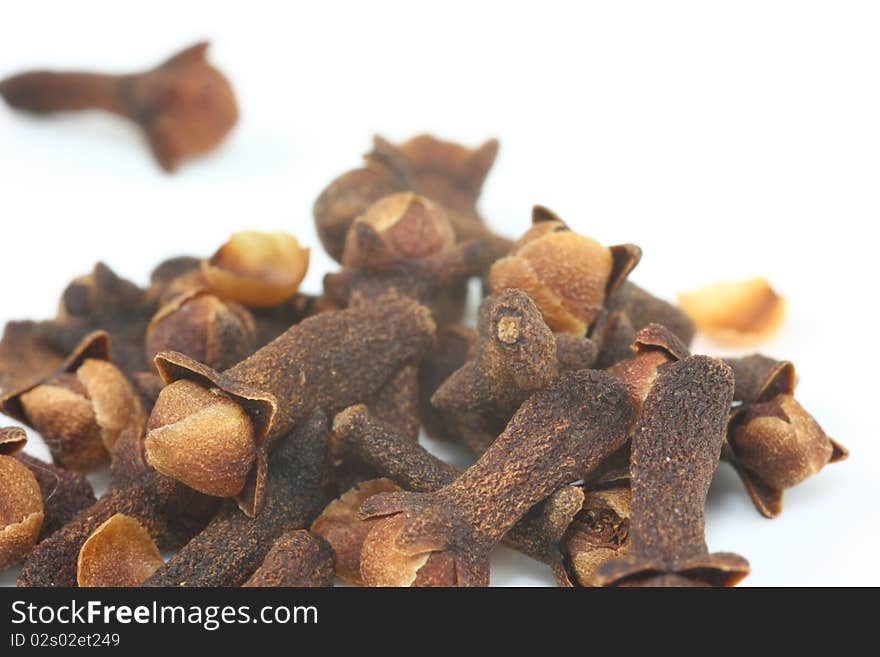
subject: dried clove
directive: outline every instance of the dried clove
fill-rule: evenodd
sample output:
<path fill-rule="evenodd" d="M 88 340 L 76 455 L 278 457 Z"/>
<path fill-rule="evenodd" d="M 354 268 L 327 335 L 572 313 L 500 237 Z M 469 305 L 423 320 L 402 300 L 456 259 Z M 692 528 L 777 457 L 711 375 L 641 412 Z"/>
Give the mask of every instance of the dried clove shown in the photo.
<path fill-rule="evenodd" d="M 583 587 L 595 587 L 598 568 L 604 563 L 623 556 L 629 548 L 629 531 L 632 495 L 629 484 L 589 492 L 584 495 L 581 507 L 568 527 L 562 541 L 566 577 L 570 583 Z"/>
<path fill-rule="evenodd" d="M 208 260 L 202 261 L 201 272 L 211 289 L 222 298 L 232 300 L 252 308 L 267 308 L 279 305 L 294 296 L 308 269 L 310 251 L 300 245 L 297 239 L 290 234 L 280 231 L 270 232 L 247 231 L 236 233 Z"/>
<path fill-rule="evenodd" d="M 243 586 L 248 587 L 306 587 L 313 588 L 333 586 L 335 557 L 332 549 L 328 543 L 319 536 L 305 530 L 299 530 L 282 535 L 274 544 L 260 567 Z"/>
<path fill-rule="evenodd" d="M 502 430 L 519 406 L 531 395 L 556 380 L 560 374 L 556 339 L 533 301 L 521 290 L 508 289 L 495 296 L 486 298 L 480 306 L 478 332 L 479 340 L 475 358 L 453 373 L 435 392 L 431 401 L 475 453 L 481 454 Z M 596 354 L 586 345 L 582 354 L 590 360 Z M 585 344 L 589 344 L 586 338 L 574 338 Z M 591 362 L 583 362 L 581 369 L 588 368 Z"/>
<path fill-rule="evenodd" d="M 380 494 L 369 499 L 361 509 L 362 518 L 383 517 L 369 533 L 363 548 L 360 574 L 369 585 L 445 585 L 476 586 L 488 584 L 488 552 L 530 508 L 564 485 L 581 477 L 625 441 L 635 415 L 623 385 L 605 373 L 589 370 L 564 374 L 557 382 L 532 396 L 521 406 L 505 430 L 476 463 L 450 484 L 432 493 Z"/>
<path fill-rule="evenodd" d="M 497 155 L 498 141 L 491 140 L 474 150 L 422 134 L 396 147 L 381 137 L 374 137 L 374 150 L 365 156 L 365 167 L 348 172 L 331 183 L 315 202 L 314 215 L 319 237 L 327 252 L 340 263 L 350 226 L 371 204 L 391 194 L 410 191 L 428 198 L 442 205 L 452 223 L 458 241 L 481 240 L 487 245 L 490 261 L 507 254 L 511 242 L 492 233 L 477 211 L 476 206 L 484 181 Z"/>
<path fill-rule="evenodd" d="M 6 427 L 0 429 L 0 455 L 13 456 L 17 454 L 23 449 L 27 442 L 27 437 L 25 431 L 19 427 Z"/>
<path fill-rule="evenodd" d="M 656 380 L 646 399 L 633 435 L 631 463 L 632 475 L 632 502 L 628 553 L 621 558 L 602 564 L 594 577 L 594 583 L 601 586 L 620 585 L 650 586 L 689 585 L 731 586 L 749 574 L 749 565 L 743 558 L 729 553 L 708 554 L 704 536 L 704 509 L 707 492 L 720 455 L 728 413 L 733 396 L 734 383 L 732 370 L 722 362 L 705 356 L 693 356 L 658 368 Z"/>
<path fill-rule="evenodd" d="M 41 433 L 57 463 L 75 470 L 90 470 L 109 461 L 109 453 L 121 435 L 128 432 L 141 433 L 147 419 L 138 397 L 121 371 L 109 362 L 109 346 L 107 333 L 97 332 L 86 336 L 56 373 L 36 384 L 0 397 L 0 410 L 33 427 Z"/>
<path fill-rule="evenodd" d="M 573 232 L 553 213 L 537 205 L 532 212 L 533 226 L 515 244 L 510 255 L 493 263 L 489 276 L 492 294 L 496 294 L 507 288 L 516 288 L 526 292 L 540 309 L 547 324 L 553 331 L 584 336 L 602 309 L 607 295 L 612 293 L 639 261 L 642 251 L 633 245 L 623 245 L 607 248 L 592 239 Z"/>
<path fill-rule="evenodd" d="M 177 296 L 163 306 L 151 320 L 146 333 L 146 359 L 150 363 L 160 351 L 179 351 L 215 369 L 227 369 L 256 351 L 256 325 L 251 313 L 237 303 L 224 300 L 206 291 L 198 290 Z"/>
<path fill-rule="evenodd" d="M 164 563 L 158 549 L 145 528 L 134 518 L 121 514 L 115 514 L 97 527 L 81 547 L 77 562 L 77 585 L 81 587 L 134 587 L 139 586 Z"/>
<path fill-rule="evenodd" d="M 633 328 L 637 331 L 652 323 L 656 323 L 666 327 L 671 331 L 687 346 L 691 344 L 696 330 L 692 320 L 679 308 L 659 298 L 652 295 L 629 280 L 624 280 L 616 290 L 611 293 L 606 302 L 606 306 L 609 312 L 620 311 L 626 314 Z"/>
<path fill-rule="evenodd" d="M 788 361 L 779 361 L 757 354 L 727 361 L 734 371 L 736 382 L 734 399 L 743 404 L 732 412 L 728 426 L 727 440 L 722 451 L 722 458 L 734 467 L 758 511 L 767 518 L 777 517 L 782 511 L 783 490 L 797 484 L 821 470 L 826 464 L 840 461 L 849 457 L 846 448 L 827 436 L 821 427 L 793 396 L 797 380 L 794 365 Z"/>
<path fill-rule="evenodd" d="M 15 457 L 19 462 L 29 469 L 36 479 L 42 493 L 44 517 L 38 540 L 42 540 L 57 531 L 64 525 L 73 519 L 78 513 L 94 504 L 96 500 L 92 486 L 84 475 L 42 461 L 26 454 L 20 454 Z"/>
<path fill-rule="evenodd" d="M 461 309 L 453 304 L 450 312 L 445 312 L 449 303 L 448 292 L 465 283 L 467 278 L 478 275 L 486 268 L 483 243 L 476 241 L 456 242 L 455 233 L 444 209 L 438 204 L 408 191 L 385 197 L 370 206 L 350 227 L 342 257 L 343 271 L 326 275 L 324 279 L 325 294 L 333 303 L 347 307 L 352 296 L 358 294 L 365 298 L 375 298 L 393 290 L 416 299 L 431 308 L 439 324 L 457 320 Z"/>
<path fill-rule="evenodd" d="M 264 560 L 274 540 L 286 532 L 307 527 L 327 502 L 326 485 L 326 440 L 328 429 L 326 417 L 319 411 L 298 427 L 293 433 L 282 439 L 270 457 L 265 493 L 265 502 L 261 513 L 253 518 L 246 516 L 232 500 L 227 501 L 205 529 L 193 538 L 144 584 L 152 586 L 239 586 L 249 578 Z"/>
<path fill-rule="evenodd" d="M 174 171 L 183 159 L 209 152 L 217 146 L 237 122 L 238 111 L 234 93 L 227 79 L 206 61 L 207 42 L 201 42 L 181 51 L 156 68 L 144 73 L 121 75 L 73 72 L 31 71 L 0 81 L 0 94 L 10 106 L 20 110 L 43 114 L 65 111 L 100 109 L 131 120 L 140 125 L 159 165 L 168 172 Z"/>
<path fill-rule="evenodd" d="M 154 467 L 196 488 L 208 481 L 228 492 L 240 485 L 242 471 L 248 471 L 248 480 L 236 497 L 243 511 L 252 516 L 260 510 L 265 484 L 267 452 L 273 440 L 288 433 L 318 409 L 331 413 L 357 402 L 371 401 L 402 367 L 417 360 L 433 340 L 434 325 L 426 308 L 404 297 L 387 296 L 373 304 L 363 304 L 347 310 L 318 314 L 290 328 L 285 334 L 229 370 L 219 373 L 179 353 L 167 352 L 158 355 L 155 362 L 166 384 L 152 412 L 146 443 L 147 458 Z"/>
<path fill-rule="evenodd" d="M 18 562 L 28 554 L 37 540 L 44 517 L 42 496 L 39 485 L 30 470 L 12 456 L 0 455 L 0 529 L 0 572 Z"/>
<path fill-rule="evenodd" d="M 696 324 L 698 328 L 720 343 L 739 345 L 747 345 L 761 341 L 778 330 L 784 321 L 787 309 L 786 300 L 775 292 L 766 279 L 760 277 L 743 281 L 714 284 L 692 292 L 679 294 L 679 304 Z"/>

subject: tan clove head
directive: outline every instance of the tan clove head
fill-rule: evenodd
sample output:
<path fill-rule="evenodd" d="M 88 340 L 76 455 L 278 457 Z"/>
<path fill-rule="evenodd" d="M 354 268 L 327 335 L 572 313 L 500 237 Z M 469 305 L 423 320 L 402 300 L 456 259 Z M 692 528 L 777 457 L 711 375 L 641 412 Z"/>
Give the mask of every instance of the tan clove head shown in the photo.
<path fill-rule="evenodd" d="M 757 475 L 763 482 L 781 490 L 795 485 L 820 471 L 833 458 L 835 446 L 812 416 L 791 395 L 781 394 L 768 401 L 749 405 L 731 432 L 730 442 L 741 465 Z"/>
<path fill-rule="evenodd" d="M 43 498 L 36 478 L 26 466 L 11 456 L 0 455 L 0 571 L 22 560 L 30 551 L 37 540 L 44 517 Z"/>
<path fill-rule="evenodd" d="M 113 364 L 105 360 L 86 358 L 75 371 L 56 374 L 20 396 L 21 406 L 29 422 L 43 435 L 55 459 L 64 466 L 76 470 L 90 470 L 108 461 L 110 452 L 124 431 L 140 432 L 144 427 L 145 415 L 137 395 L 123 373 Z"/>
<path fill-rule="evenodd" d="M 10 427 L 0 428 L 0 455 L 13 456 L 21 451 L 27 443 L 27 436 L 25 432 L 21 427 Z"/>
<path fill-rule="evenodd" d="M 146 529 L 135 518 L 117 513 L 99 525 L 83 544 L 79 552 L 77 562 L 77 584 L 81 587 L 138 587 L 164 564 L 158 549 Z"/>
<path fill-rule="evenodd" d="M 236 233 L 208 260 L 202 262 L 202 273 L 212 290 L 220 297 L 236 301 L 248 307 L 263 308 L 277 305 L 290 298 L 296 293 L 308 269 L 310 252 L 308 248 L 303 248 L 295 237 L 282 231 L 267 232 L 244 231 Z"/>
<path fill-rule="evenodd" d="M 455 231 L 442 207 L 428 199 L 410 192 L 402 192 L 383 197 L 374 203 L 354 221 L 352 228 L 348 233 L 342 257 L 342 264 L 347 267 L 369 266 L 371 258 L 375 253 L 375 249 L 365 248 L 359 238 L 358 225 L 365 225 L 372 229 L 380 242 L 381 248 L 389 258 L 400 260 L 424 258 L 452 247 L 456 241 Z"/>
<path fill-rule="evenodd" d="M 495 262 L 490 271 L 490 284 L 493 295 L 507 288 L 517 288 L 527 293 L 539 307 L 548 326 L 556 332 L 584 335 L 602 308 L 614 264 L 612 251 L 592 239 L 570 231 L 558 220 L 540 220 L 519 240 L 510 255 Z"/>
<path fill-rule="evenodd" d="M 145 444 L 147 460 L 156 470 L 208 495 L 220 497 L 233 497 L 244 489 L 247 476 L 256 459 L 255 434 L 250 418 L 235 401 L 217 389 L 208 389 L 190 380 L 179 380 L 165 387 L 160 394 L 151 414 Z"/>
<path fill-rule="evenodd" d="M 150 363 L 160 351 L 177 351 L 220 371 L 228 369 L 248 356 L 256 349 L 256 327 L 253 317 L 249 311 L 235 302 L 224 300 L 204 290 L 177 296 L 162 307 L 148 325 L 146 337 L 146 356 Z"/>

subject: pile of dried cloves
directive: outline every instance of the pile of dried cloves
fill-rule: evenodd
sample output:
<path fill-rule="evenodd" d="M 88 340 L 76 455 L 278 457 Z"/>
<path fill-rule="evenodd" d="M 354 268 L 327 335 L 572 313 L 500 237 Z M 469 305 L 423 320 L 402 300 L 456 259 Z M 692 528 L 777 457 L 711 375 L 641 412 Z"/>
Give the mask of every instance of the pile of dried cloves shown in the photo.
<path fill-rule="evenodd" d="M 420 135 L 398 146 L 378 137 L 363 166 L 340 176 L 319 195 L 313 211 L 321 243 L 342 268 L 326 275 L 320 296 L 300 292 L 310 254 L 288 233 L 239 232 L 209 258 L 177 257 L 157 265 L 146 289 L 120 278 L 103 264 L 68 284 L 54 320 L 9 322 L 0 344 L 0 404 L 4 413 L 39 432 L 53 456 L 51 465 L 20 453 L 27 437 L 20 427 L 0 430 L 0 567 L 22 562 L 20 586 L 331 586 L 336 579 L 365 586 L 487 586 L 491 551 L 500 542 L 550 566 L 560 586 L 718 586 L 735 584 L 750 572 L 746 559 L 731 553 L 709 553 L 703 531 L 707 490 L 720 459 L 734 466 L 760 514 L 780 514 L 782 492 L 847 454 L 796 400 L 794 365 L 758 355 L 726 361 L 688 352 L 696 327 L 688 315 L 627 280 L 642 254 L 635 244 L 607 246 L 573 231 L 546 207 L 534 207 L 531 226 L 516 241 L 492 233 L 476 208 L 482 187 L 498 151 L 495 140 L 474 149 Z M 463 470 L 437 458 L 417 442 L 422 429 L 432 438 L 460 443 L 473 453 L 473 464 Z M 752 287 L 733 310 L 709 293 L 712 317 L 740 319 L 753 296 L 775 322 L 780 310 L 763 287 Z M 470 280 L 481 280 L 484 293 L 475 327 L 462 324 Z M 108 491 L 96 499 L 83 473 L 110 466 Z"/>

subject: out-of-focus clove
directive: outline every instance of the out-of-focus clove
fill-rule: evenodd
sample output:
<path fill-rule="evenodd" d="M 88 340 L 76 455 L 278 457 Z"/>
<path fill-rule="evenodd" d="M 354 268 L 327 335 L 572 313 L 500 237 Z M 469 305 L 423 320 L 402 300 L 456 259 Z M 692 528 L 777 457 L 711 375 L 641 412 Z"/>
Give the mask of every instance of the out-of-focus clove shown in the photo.
<path fill-rule="evenodd" d="M 592 579 L 599 586 L 733 585 L 749 573 L 749 565 L 742 557 L 727 553 L 709 554 L 704 537 L 704 511 L 706 496 L 719 458 L 734 387 L 733 372 L 723 362 L 704 356 L 694 356 L 659 367 L 656 380 L 646 399 L 633 435 L 631 463 L 632 475 L 632 502 L 630 528 L 630 548 L 625 556 L 601 565 Z"/>
<path fill-rule="evenodd" d="M 325 489 L 327 474 L 326 441 L 328 429 L 326 416 L 319 412 L 300 425 L 292 434 L 282 439 L 271 455 L 266 485 L 265 503 L 260 514 L 254 518 L 246 516 L 233 501 L 227 501 L 205 529 L 192 539 L 145 583 L 150 586 L 239 586 L 249 578 L 264 560 L 274 540 L 287 531 L 306 528 L 328 501 Z"/>
<path fill-rule="evenodd" d="M 94 504 L 96 500 L 92 486 L 84 475 L 42 461 L 26 454 L 19 454 L 16 459 L 30 470 L 36 479 L 42 493 L 44 517 L 39 536 L 40 541 L 58 530 L 83 510 Z"/>
<path fill-rule="evenodd" d="M 606 306 L 609 312 L 619 311 L 625 313 L 634 330 L 639 330 L 652 323 L 663 325 L 671 331 L 688 347 L 691 343 L 696 330 L 693 321 L 678 307 L 652 295 L 631 281 L 625 279 L 620 285 L 607 299 Z"/>
<path fill-rule="evenodd" d="M 19 427 L 5 427 L 0 429 L 0 455 L 13 456 L 17 454 L 23 449 L 27 442 L 27 437 L 25 431 Z"/>
<path fill-rule="evenodd" d="M 227 79 L 206 61 L 207 41 L 194 45 L 173 56 L 158 67 L 145 73 L 122 75 L 70 72 L 34 71 L 20 74 L 0 81 L 0 94 L 10 106 L 20 110 L 43 114 L 64 111 L 99 109 L 127 118 L 140 125 L 157 161 L 163 169 L 172 173 L 184 159 L 209 152 L 217 146 L 237 122 L 238 111 L 234 93 Z"/>
<path fill-rule="evenodd" d="M 533 226 L 516 243 L 510 255 L 495 262 L 490 272 L 491 291 L 494 295 L 509 287 L 525 291 L 540 309 L 547 324 L 553 331 L 584 335 L 604 307 L 606 296 L 612 293 L 639 261 L 642 251 L 633 245 L 623 245 L 607 248 L 592 239 L 573 232 L 553 213 L 537 205 L 533 211 Z"/>
<path fill-rule="evenodd" d="M 374 150 L 366 155 L 364 168 L 353 170 L 340 176 L 323 191 L 314 206 L 315 223 L 322 243 L 331 257 L 341 262 L 344 247 L 350 226 L 373 203 L 391 194 L 410 191 L 428 198 L 442 205 L 452 223 L 458 241 L 480 240 L 486 245 L 489 262 L 506 254 L 510 250 L 511 242 L 492 233 L 486 226 L 476 207 L 484 181 L 497 155 L 498 141 L 491 140 L 474 150 L 422 134 L 396 147 L 381 137 L 374 137 Z"/>
<path fill-rule="evenodd" d="M 371 401 L 403 366 L 414 363 L 433 341 L 435 327 L 428 310 L 408 298 L 387 296 L 374 303 L 364 304 L 342 311 L 328 312 L 306 319 L 238 365 L 220 373 L 176 352 L 165 352 L 156 357 L 156 365 L 167 384 L 152 411 L 146 443 L 147 458 L 154 467 L 200 490 L 207 481 L 229 493 L 238 486 L 237 499 L 243 511 L 252 516 L 260 511 L 265 484 L 267 456 L 270 445 L 277 438 L 290 432 L 318 408 L 332 414 L 351 404 Z M 240 475 L 244 470 L 249 474 L 246 484 Z"/>
<path fill-rule="evenodd" d="M 567 374 L 523 403 L 505 430 L 478 461 L 452 483 L 432 493 L 392 493 L 373 496 L 361 507 L 362 518 L 381 517 L 366 539 L 362 552 L 361 575 L 368 585 L 436 585 L 478 586 L 488 584 L 488 552 L 529 509 L 564 485 L 582 477 L 626 441 L 635 414 L 623 385 L 605 373 L 587 370 Z"/>
<path fill-rule="evenodd" d="M 334 568 L 335 558 L 332 548 L 323 538 L 305 530 L 299 530 L 282 535 L 274 544 L 260 567 L 243 586 L 248 587 L 281 587 L 312 588 L 331 587 L 334 580 Z"/>
<path fill-rule="evenodd" d="M 134 587 L 139 586 L 164 563 L 159 551 L 146 529 L 134 518 L 121 514 L 115 514 L 97 527 L 81 547 L 77 562 L 77 586 L 82 587 Z"/>

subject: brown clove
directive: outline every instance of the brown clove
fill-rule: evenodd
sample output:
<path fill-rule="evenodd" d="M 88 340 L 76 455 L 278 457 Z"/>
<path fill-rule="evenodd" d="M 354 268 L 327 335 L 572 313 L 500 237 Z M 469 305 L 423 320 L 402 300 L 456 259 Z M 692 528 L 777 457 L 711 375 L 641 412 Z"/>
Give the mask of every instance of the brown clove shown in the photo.
<path fill-rule="evenodd" d="M 77 586 L 82 587 L 137 587 L 164 563 L 159 551 L 146 529 L 134 518 L 121 514 L 115 514 L 97 527 L 81 547 L 77 562 Z"/>
<path fill-rule="evenodd" d="M 220 373 L 176 352 L 166 352 L 157 356 L 156 365 L 167 384 L 152 411 L 146 443 L 147 458 L 155 468 L 197 488 L 206 481 L 228 493 L 241 484 L 243 470 L 248 473 L 247 483 L 235 495 L 243 511 L 252 516 L 260 510 L 265 484 L 267 453 L 272 442 L 293 429 L 318 409 L 332 413 L 354 403 L 372 401 L 381 388 L 398 373 L 401 367 L 416 361 L 433 341 L 434 325 L 426 308 L 404 297 L 390 296 L 346 310 L 325 313 L 306 319 L 238 365 Z"/>
<path fill-rule="evenodd" d="M 606 307 L 609 312 L 620 311 L 626 314 L 633 328 L 637 331 L 652 323 L 663 325 L 671 331 L 688 347 L 691 343 L 696 331 L 693 321 L 678 307 L 652 295 L 632 282 L 625 279 L 616 290 L 611 293 L 606 302 Z"/>
<path fill-rule="evenodd" d="M 78 513 L 94 504 L 96 500 L 92 486 L 84 475 L 42 461 L 26 454 L 18 454 L 16 459 L 30 470 L 36 479 L 42 493 L 44 517 L 39 536 L 40 541 L 57 531 L 64 525 L 73 519 Z"/>
<path fill-rule="evenodd" d="M 282 439 L 270 457 L 263 510 L 254 519 L 243 514 L 234 501 L 227 501 L 205 529 L 193 538 L 144 584 L 150 586 L 239 586 L 249 578 L 264 560 L 274 540 L 287 531 L 306 528 L 328 501 L 326 490 L 326 440 L 328 429 L 326 416 L 319 412 L 300 425 L 292 434 Z"/>
<path fill-rule="evenodd" d="M 360 510 L 364 518 L 382 517 L 368 536 L 362 551 L 361 574 L 368 585 L 437 585 L 479 586 L 488 584 L 488 552 L 514 524 L 542 499 L 593 469 L 600 460 L 623 444 L 635 416 L 624 386 L 604 372 L 585 370 L 567 374 L 523 403 L 502 434 L 477 462 L 451 483 L 432 493 L 380 494 L 369 499 Z"/>
<path fill-rule="evenodd" d="M 184 159 L 209 152 L 217 146 L 237 122 L 238 111 L 234 93 L 227 79 L 206 61 L 207 42 L 201 42 L 181 51 L 156 68 L 144 73 L 121 75 L 73 72 L 31 71 L 0 81 L 0 94 L 11 107 L 28 112 L 43 114 L 65 111 L 99 109 L 127 118 L 140 125 L 159 165 L 168 172 L 174 171 Z"/>
<path fill-rule="evenodd" d="M 281 587 L 314 588 L 332 587 L 334 579 L 334 567 L 335 559 L 333 551 L 329 544 L 319 536 L 305 530 L 298 530 L 282 535 L 274 544 L 260 567 L 243 586 L 248 587 Z"/>
<path fill-rule="evenodd" d="M 632 504 L 628 552 L 625 557 L 601 564 L 593 580 L 599 586 L 624 585 L 646 586 L 689 585 L 732 586 L 749 573 L 748 563 L 741 557 L 727 553 L 708 554 L 704 536 L 704 509 L 707 492 L 719 458 L 734 387 L 733 372 L 723 362 L 704 356 L 694 356 L 662 366 L 644 404 L 633 435 L 631 463 L 632 475 Z"/>
<path fill-rule="evenodd" d="M 40 488 L 34 476 L 27 467 L 11 456 L 0 455 L 0 529 L 0 572 L 18 562 L 28 554 L 37 540 L 44 517 L 42 496 Z"/>

